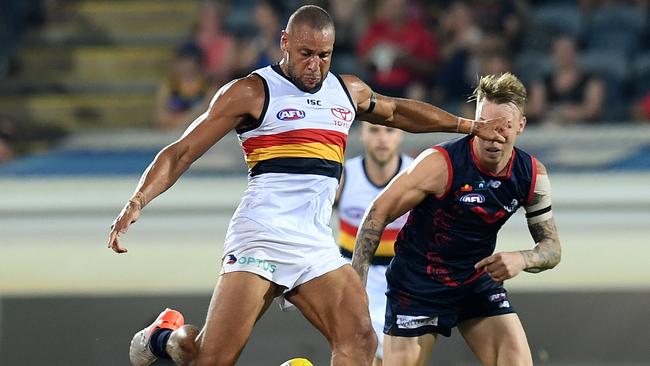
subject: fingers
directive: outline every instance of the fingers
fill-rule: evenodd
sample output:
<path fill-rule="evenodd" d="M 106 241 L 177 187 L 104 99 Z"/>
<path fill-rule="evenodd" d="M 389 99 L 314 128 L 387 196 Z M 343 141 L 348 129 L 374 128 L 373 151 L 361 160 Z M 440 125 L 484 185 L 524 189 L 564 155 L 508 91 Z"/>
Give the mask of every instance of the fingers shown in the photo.
<path fill-rule="evenodd" d="M 487 266 L 495 261 L 495 257 L 493 255 L 485 258 L 475 264 L 475 269 L 480 269 Z"/>
<path fill-rule="evenodd" d="M 122 218 L 118 218 L 111 227 L 111 231 L 109 235 L 108 247 L 117 253 L 125 253 L 129 250 L 119 245 L 119 236 L 127 232 L 128 230 L 129 224 L 125 225 L 121 222 L 123 222 Z"/>
<path fill-rule="evenodd" d="M 477 136 L 484 140 L 501 142 L 502 143 L 506 141 L 503 135 L 504 131 L 508 126 L 508 120 L 504 117 L 497 117 L 499 118 L 492 119 L 485 121 L 474 121 L 475 125 L 473 133 Z"/>
<path fill-rule="evenodd" d="M 127 248 L 123 247 L 119 245 L 119 233 L 117 230 L 113 229 L 110 234 L 109 237 L 108 247 L 117 253 L 124 253 L 128 252 Z"/>
<path fill-rule="evenodd" d="M 109 235 L 108 247 L 117 253 L 126 253 L 128 250 L 124 247 L 120 246 L 119 241 L 119 236 L 127 232 L 131 224 L 135 223 L 139 216 L 139 210 L 133 208 L 131 204 L 127 204 L 123 209 L 120 214 L 111 226 L 111 231 Z"/>

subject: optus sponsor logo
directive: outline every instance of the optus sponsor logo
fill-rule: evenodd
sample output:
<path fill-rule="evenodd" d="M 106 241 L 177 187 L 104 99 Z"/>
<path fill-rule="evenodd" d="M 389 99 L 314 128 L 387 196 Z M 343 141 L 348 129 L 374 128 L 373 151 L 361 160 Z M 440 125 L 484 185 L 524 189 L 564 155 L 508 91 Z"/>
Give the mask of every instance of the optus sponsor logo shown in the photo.
<path fill-rule="evenodd" d="M 297 120 L 301 119 L 305 117 L 305 112 L 302 110 L 290 108 L 285 109 L 281 110 L 276 114 L 277 119 L 285 121 L 290 121 Z"/>
<path fill-rule="evenodd" d="M 228 254 L 228 258 L 226 264 L 233 264 L 237 262 L 237 260 L 236 256 L 232 254 Z"/>
<path fill-rule="evenodd" d="M 251 256 L 244 257 L 240 257 L 237 261 L 238 264 L 243 265 L 254 266 L 274 274 L 277 268 L 277 265 L 269 262 L 263 259 L 259 259 Z"/>

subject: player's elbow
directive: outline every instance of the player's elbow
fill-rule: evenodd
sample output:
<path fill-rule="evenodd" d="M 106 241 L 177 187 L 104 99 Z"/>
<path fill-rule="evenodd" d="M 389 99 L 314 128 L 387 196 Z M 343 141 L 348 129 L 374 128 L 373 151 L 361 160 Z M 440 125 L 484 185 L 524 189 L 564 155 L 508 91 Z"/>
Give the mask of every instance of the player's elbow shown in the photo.
<path fill-rule="evenodd" d="M 552 253 L 548 262 L 548 268 L 551 269 L 555 267 L 561 262 L 562 252 L 561 246 L 559 240 L 554 241 L 554 247 Z"/>
<path fill-rule="evenodd" d="M 366 212 L 365 221 L 371 221 L 375 224 L 383 226 L 387 225 L 389 222 L 390 212 L 390 208 L 386 202 L 379 200 L 375 200 L 369 207 Z"/>

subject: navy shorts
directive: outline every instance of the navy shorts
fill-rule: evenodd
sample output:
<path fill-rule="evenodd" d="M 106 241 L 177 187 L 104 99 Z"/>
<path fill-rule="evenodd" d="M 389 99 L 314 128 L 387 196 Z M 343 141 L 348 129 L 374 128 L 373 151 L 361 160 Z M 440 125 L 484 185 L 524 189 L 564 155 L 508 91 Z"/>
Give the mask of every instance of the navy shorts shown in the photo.
<path fill-rule="evenodd" d="M 501 315 L 515 312 L 509 300 L 507 292 L 501 283 L 497 283 L 485 273 L 475 281 L 468 284 L 455 287 L 440 285 L 439 289 L 433 293 L 426 295 L 409 293 L 400 288 L 398 284 L 389 284 L 387 294 L 387 305 L 386 309 L 384 333 L 389 335 L 407 337 L 414 337 L 431 333 L 435 333 L 450 337 L 452 329 L 459 323 L 468 319 Z"/>

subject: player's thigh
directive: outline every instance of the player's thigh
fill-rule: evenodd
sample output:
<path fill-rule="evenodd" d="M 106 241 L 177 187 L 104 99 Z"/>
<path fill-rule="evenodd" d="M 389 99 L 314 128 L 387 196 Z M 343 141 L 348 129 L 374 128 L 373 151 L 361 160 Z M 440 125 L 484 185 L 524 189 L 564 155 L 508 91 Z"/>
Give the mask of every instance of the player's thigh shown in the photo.
<path fill-rule="evenodd" d="M 405 337 L 384 335 L 384 353 L 383 366 L 424 366 L 428 364 L 429 359 L 437 338 L 436 334 L 427 334 L 416 337 Z"/>
<path fill-rule="evenodd" d="M 368 298 L 359 278 L 350 265 L 345 265 L 339 268 L 304 283 L 287 293 L 285 297 L 299 309 L 307 319 L 319 329 L 327 338 L 330 343 L 340 341 L 339 337 L 344 337 L 360 331 L 368 331 L 372 333 L 372 328 L 368 308 Z"/>
<path fill-rule="evenodd" d="M 516 313 L 510 313 L 496 316 L 477 318 L 466 320 L 458 324 L 458 328 L 468 345 L 479 359 L 483 365 L 532 365 L 532 359 L 525 332 L 521 323 Z"/>
<path fill-rule="evenodd" d="M 234 352 L 238 355 L 245 344 L 256 322 L 266 310 L 277 293 L 277 285 L 253 273 L 245 272 L 231 272 L 221 275 L 210 302 L 205 325 L 199 336 L 199 355 L 211 355 Z"/>

